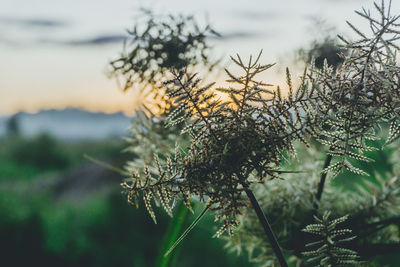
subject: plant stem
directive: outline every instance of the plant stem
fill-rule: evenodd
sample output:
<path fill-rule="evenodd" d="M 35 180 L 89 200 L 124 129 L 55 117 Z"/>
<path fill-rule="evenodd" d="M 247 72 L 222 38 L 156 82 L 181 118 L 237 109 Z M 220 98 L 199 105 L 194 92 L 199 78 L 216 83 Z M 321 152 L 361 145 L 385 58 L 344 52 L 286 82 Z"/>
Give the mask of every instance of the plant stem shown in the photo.
<path fill-rule="evenodd" d="M 187 235 L 197 224 L 203 217 L 206 214 L 210 207 L 210 205 L 207 205 L 206 207 L 200 214 L 191 224 L 180 236 L 172 245 L 164 255 L 164 257 L 166 257 L 173 251 L 175 247 L 179 245 L 179 244 Z"/>
<path fill-rule="evenodd" d="M 163 256 L 166 252 L 173 244 L 174 242 L 177 238 L 181 229 L 182 229 L 184 222 L 187 220 L 188 210 L 181 202 L 177 210 L 177 213 L 173 220 L 169 224 L 167 232 L 165 236 L 165 241 L 164 245 L 162 249 L 162 253 L 159 257 L 157 266 L 160 267 L 165 267 L 172 266 L 174 265 L 172 263 L 175 257 L 175 260 L 178 254 L 176 252 L 172 257 L 170 253 L 166 256 Z"/>
<path fill-rule="evenodd" d="M 258 202 L 253 193 L 248 187 L 249 186 L 244 186 L 245 191 L 250 200 L 253 207 L 257 215 L 259 220 L 262 225 L 277 258 L 281 266 L 282 267 L 287 267 L 288 265 L 284 257 L 281 249 L 277 240 L 267 219 Z"/>
<path fill-rule="evenodd" d="M 321 175 L 320 181 L 318 185 L 318 188 L 316 196 L 316 200 L 314 203 L 314 209 L 317 210 L 319 206 L 319 203 L 321 199 L 327 175 L 327 172 L 323 172 Z M 328 156 L 326 158 L 323 169 L 325 169 L 329 166 L 332 159 L 332 155 L 330 154 L 328 154 Z"/>
<path fill-rule="evenodd" d="M 130 175 L 126 173 L 128 172 L 120 168 L 114 166 L 108 163 L 97 159 L 90 156 L 86 154 L 83 154 L 83 157 L 88 160 L 92 162 L 109 170 L 113 171 L 117 173 L 125 176 L 126 175 Z"/>

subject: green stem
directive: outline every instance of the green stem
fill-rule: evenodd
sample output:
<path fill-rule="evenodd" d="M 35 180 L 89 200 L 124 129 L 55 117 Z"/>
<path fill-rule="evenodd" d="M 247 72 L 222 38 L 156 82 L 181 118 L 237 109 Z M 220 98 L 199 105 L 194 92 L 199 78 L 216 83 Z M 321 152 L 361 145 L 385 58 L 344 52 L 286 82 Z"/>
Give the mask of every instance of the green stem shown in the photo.
<path fill-rule="evenodd" d="M 282 267 L 287 267 L 288 265 L 284 257 L 281 249 L 278 242 L 268 221 L 258 202 L 253 193 L 247 186 L 244 186 L 246 194 L 247 194 L 256 213 L 260 222 L 261 223 L 268 238 L 275 254 L 281 266 Z"/>
<path fill-rule="evenodd" d="M 323 172 L 321 175 L 320 181 L 318 185 L 318 188 L 316 196 L 316 200 L 314 203 L 314 209 L 317 210 L 318 210 L 320 200 L 321 200 L 322 195 L 324 187 L 325 181 L 326 183 L 327 172 Z M 326 158 L 323 169 L 326 169 L 330 164 L 332 159 L 332 155 L 330 154 L 328 154 L 328 156 Z"/>
<path fill-rule="evenodd" d="M 107 169 L 115 172 L 122 175 L 127 175 L 127 171 L 124 170 L 120 168 L 114 166 L 108 163 L 94 158 L 86 154 L 83 154 L 83 157 L 88 160 Z"/>
<path fill-rule="evenodd" d="M 206 207 L 201 213 L 192 223 L 182 234 L 173 244 L 164 255 L 164 257 L 167 257 L 175 248 L 187 235 L 197 224 L 203 217 L 209 209 L 211 205 L 207 205 Z"/>
<path fill-rule="evenodd" d="M 173 256 L 170 254 L 166 256 L 163 256 L 166 252 L 169 247 L 173 245 L 174 241 L 177 238 L 182 227 L 187 218 L 188 213 L 188 209 L 183 205 L 181 203 L 178 209 L 177 214 L 174 218 L 170 223 L 167 232 L 165 236 L 165 240 L 164 245 L 162 249 L 162 253 L 159 257 L 157 266 L 159 267 L 163 267 L 174 266 L 171 264 L 177 256 L 176 252 Z"/>

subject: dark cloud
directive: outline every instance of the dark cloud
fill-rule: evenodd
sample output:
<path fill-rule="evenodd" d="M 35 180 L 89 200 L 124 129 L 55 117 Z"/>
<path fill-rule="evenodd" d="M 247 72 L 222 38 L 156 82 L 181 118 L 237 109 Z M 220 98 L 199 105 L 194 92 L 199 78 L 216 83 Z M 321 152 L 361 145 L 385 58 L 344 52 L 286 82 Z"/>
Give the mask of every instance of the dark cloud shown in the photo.
<path fill-rule="evenodd" d="M 54 19 L 32 18 L 16 18 L 4 17 L 0 17 L 0 24 L 2 24 L 8 26 L 28 27 L 33 28 L 48 28 L 63 27 L 69 24 L 64 21 Z"/>
<path fill-rule="evenodd" d="M 97 37 L 86 39 L 78 40 L 74 40 L 63 43 L 65 44 L 75 46 L 98 46 L 116 43 L 122 43 L 126 38 L 126 36 L 122 35 L 103 35 Z"/>
<path fill-rule="evenodd" d="M 37 42 L 43 44 L 48 44 L 66 46 L 99 46 L 117 43 L 122 44 L 124 40 L 126 40 L 127 36 L 123 35 L 99 35 L 99 36 L 82 39 L 61 40 L 49 39 L 42 39 Z"/>
<path fill-rule="evenodd" d="M 15 46 L 23 46 L 28 44 L 33 45 L 45 45 L 68 46 L 74 47 L 87 46 L 101 46 L 118 43 L 118 44 L 122 44 L 124 40 L 126 40 L 127 36 L 121 35 L 100 35 L 100 36 L 83 39 L 77 39 L 63 40 L 50 38 L 22 39 L 21 40 L 17 39 L 9 39 L 0 37 L 0 44 L 10 45 Z"/>
<path fill-rule="evenodd" d="M 111 44 L 121 44 L 127 39 L 127 35 L 121 35 L 116 34 L 112 35 L 100 35 L 96 37 L 93 37 L 85 39 L 69 40 L 71 41 L 51 42 L 56 44 L 74 46 L 99 46 Z M 220 41 L 235 39 L 243 39 L 255 37 L 259 36 L 261 34 L 243 31 L 238 31 L 234 32 L 223 33 L 218 36 L 211 36 L 209 37 L 215 40 L 222 40 Z"/>
<path fill-rule="evenodd" d="M 220 40 L 241 39 L 251 38 L 256 37 L 261 35 L 259 33 L 242 31 L 238 31 L 236 32 L 220 33 L 220 36 L 212 37 L 213 39 Z"/>

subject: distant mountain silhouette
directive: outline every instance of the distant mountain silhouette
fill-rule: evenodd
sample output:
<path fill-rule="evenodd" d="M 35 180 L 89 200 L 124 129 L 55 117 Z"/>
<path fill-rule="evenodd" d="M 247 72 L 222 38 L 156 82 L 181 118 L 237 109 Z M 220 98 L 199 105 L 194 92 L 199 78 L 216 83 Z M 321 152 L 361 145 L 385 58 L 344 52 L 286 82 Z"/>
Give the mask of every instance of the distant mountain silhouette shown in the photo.
<path fill-rule="evenodd" d="M 36 136 L 42 133 L 47 133 L 59 139 L 66 140 L 99 139 L 103 139 L 109 137 L 121 137 L 128 134 L 127 130 L 130 124 L 130 119 L 122 113 L 107 114 L 103 113 L 95 113 L 72 108 L 61 110 L 45 110 L 32 114 L 23 112 L 17 113 L 19 127 L 22 135 L 29 137 Z M 6 127 L 7 117 L 2 116 L 0 119 L 0 136 L 4 136 L 6 132 Z"/>

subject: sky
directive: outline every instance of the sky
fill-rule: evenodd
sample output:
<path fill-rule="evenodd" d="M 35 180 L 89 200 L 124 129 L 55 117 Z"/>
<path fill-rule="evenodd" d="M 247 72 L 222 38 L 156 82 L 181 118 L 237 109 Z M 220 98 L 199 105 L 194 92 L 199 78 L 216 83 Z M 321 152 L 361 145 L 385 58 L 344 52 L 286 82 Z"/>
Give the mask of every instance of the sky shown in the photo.
<path fill-rule="evenodd" d="M 1 0 L 0 13 L 0 114 L 12 114 L 20 111 L 35 112 L 42 109 L 62 109 L 68 107 L 77 107 L 92 111 L 133 113 L 137 100 L 133 91 L 124 93 L 118 88 L 116 81 L 106 76 L 107 62 L 117 57 L 122 48 L 123 39 L 127 30 L 133 26 L 140 7 L 149 8 L 160 14 L 193 14 L 202 21 L 207 20 L 224 37 L 210 40 L 214 48 L 214 54 L 225 59 L 237 53 L 246 58 L 251 54 L 257 54 L 263 48 L 262 62 L 266 63 L 281 62 L 291 57 L 295 49 L 302 47 L 317 37 L 318 33 L 313 27 L 313 18 L 319 18 L 336 28 L 337 32 L 351 35 L 345 21 L 349 20 L 357 26 L 362 21 L 353 11 L 362 7 L 372 8 L 372 0 L 287 0 L 283 1 L 269 0 L 204 0 L 200 1 L 182 0 L 56 0 Z M 279 83 L 283 75 L 278 72 L 279 66 L 268 77 L 274 83 Z M 400 15 L 400 1 L 396 0 L 392 3 L 392 12 Z M 365 24 L 361 24 L 361 29 L 367 28 Z"/>

